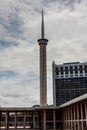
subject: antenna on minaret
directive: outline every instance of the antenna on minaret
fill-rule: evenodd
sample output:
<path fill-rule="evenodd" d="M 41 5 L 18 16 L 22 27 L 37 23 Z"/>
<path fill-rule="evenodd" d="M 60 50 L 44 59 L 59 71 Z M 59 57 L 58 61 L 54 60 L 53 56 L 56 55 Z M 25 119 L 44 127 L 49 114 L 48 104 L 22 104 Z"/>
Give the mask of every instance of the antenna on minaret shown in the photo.
<path fill-rule="evenodd" d="M 42 19 L 41 32 L 41 39 L 44 39 L 44 17 L 43 8 L 42 11 Z"/>

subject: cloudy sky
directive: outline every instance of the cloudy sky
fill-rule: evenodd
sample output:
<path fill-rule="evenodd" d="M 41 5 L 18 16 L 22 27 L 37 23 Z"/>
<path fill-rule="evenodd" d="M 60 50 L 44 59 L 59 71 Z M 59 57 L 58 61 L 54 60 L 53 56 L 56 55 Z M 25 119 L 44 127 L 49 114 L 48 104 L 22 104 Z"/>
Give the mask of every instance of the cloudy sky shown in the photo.
<path fill-rule="evenodd" d="M 21 107 L 26 106 L 24 107 L 29 107 L 35 104 L 39 104 L 39 47 L 37 41 L 40 37 L 41 12 L 42 8 L 44 9 L 45 21 L 45 36 L 49 41 L 47 48 L 47 67 L 48 73 L 47 71 L 48 77 L 47 75 L 48 93 L 48 104 L 52 104 L 52 68 L 52 63 L 54 60 L 56 64 L 61 64 L 67 62 L 79 61 L 80 62 L 87 62 L 87 0 L 0 0 L 0 106 L 9 107 Z"/>

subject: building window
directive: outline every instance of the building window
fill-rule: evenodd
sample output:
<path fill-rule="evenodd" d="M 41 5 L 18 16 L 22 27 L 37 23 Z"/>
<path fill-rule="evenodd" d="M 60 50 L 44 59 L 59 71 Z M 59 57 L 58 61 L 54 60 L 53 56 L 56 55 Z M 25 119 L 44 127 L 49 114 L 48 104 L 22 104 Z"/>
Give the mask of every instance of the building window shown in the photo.
<path fill-rule="evenodd" d="M 87 72 L 87 65 L 84 66 L 85 72 L 86 74 Z"/>
<path fill-rule="evenodd" d="M 82 69 L 82 65 L 81 66 L 80 64 L 79 69 Z"/>
<path fill-rule="evenodd" d="M 68 67 L 66 65 L 65 70 L 65 74 L 68 74 Z"/>
<path fill-rule="evenodd" d="M 78 74 L 78 66 L 75 66 L 75 74 Z"/>
<path fill-rule="evenodd" d="M 61 75 L 63 75 L 63 67 L 61 67 L 60 70 Z"/>
<path fill-rule="evenodd" d="M 70 66 L 70 74 L 73 74 L 73 66 Z"/>
<path fill-rule="evenodd" d="M 82 69 L 81 71 L 80 69 L 80 73 L 83 73 Z"/>
<path fill-rule="evenodd" d="M 59 68 L 57 66 L 56 71 L 56 75 L 59 75 Z"/>
<path fill-rule="evenodd" d="M 70 66 L 70 70 L 73 70 L 73 66 Z"/>
<path fill-rule="evenodd" d="M 79 67 L 80 73 L 83 73 L 83 69 L 81 64 Z"/>
<path fill-rule="evenodd" d="M 83 69 L 81 64 L 79 67 L 79 70 L 82 70 Z"/>

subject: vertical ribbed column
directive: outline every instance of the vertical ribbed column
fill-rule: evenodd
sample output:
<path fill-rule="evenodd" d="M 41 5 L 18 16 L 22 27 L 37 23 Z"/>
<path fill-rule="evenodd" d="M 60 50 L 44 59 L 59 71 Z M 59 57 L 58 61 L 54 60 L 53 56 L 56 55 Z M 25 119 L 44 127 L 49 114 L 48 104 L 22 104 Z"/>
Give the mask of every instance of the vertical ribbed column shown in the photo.
<path fill-rule="evenodd" d="M 77 113 L 77 120 L 78 126 L 78 130 L 80 130 L 80 122 L 79 119 L 80 121 L 79 114 L 80 114 L 79 111 L 79 104 L 76 105 Z"/>
<path fill-rule="evenodd" d="M 74 108 L 74 130 L 76 130 L 76 115 L 75 104 L 73 110 Z"/>
<path fill-rule="evenodd" d="M 23 127 L 26 128 L 26 111 L 24 111 L 24 123 Z"/>
<path fill-rule="evenodd" d="M 65 109 L 66 121 L 66 125 L 65 129 L 67 129 L 67 109 Z"/>
<path fill-rule="evenodd" d="M 9 112 L 7 110 L 6 112 L 6 130 L 8 129 L 9 125 L 8 120 L 9 116 Z"/>
<path fill-rule="evenodd" d="M 33 129 L 35 129 L 35 111 L 33 111 Z"/>
<path fill-rule="evenodd" d="M 43 110 L 43 130 L 46 130 L 46 110 Z"/>
<path fill-rule="evenodd" d="M 55 112 L 55 108 L 53 111 L 53 129 L 55 130 L 56 128 L 56 121 Z"/>
<path fill-rule="evenodd" d="M 85 102 L 85 112 L 86 124 L 86 129 L 87 127 L 87 102 Z"/>
<path fill-rule="evenodd" d="M 47 104 L 47 77 L 46 64 L 46 44 L 42 44 L 44 43 L 40 44 L 40 105 L 42 106 L 46 106 Z"/>
<path fill-rule="evenodd" d="M 68 129 L 70 129 L 70 108 L 68 106 Z"/>
<path fill-rule="evenodd" d="M 40 50 L 40 105 L 43 106 L 47 106 L 47 71 L 46 66 L 47 68 L 46 61 L 46 47 L 48 40 L 46 39 L 39 39 L 38 42 L 39 42 Z"/>
<path fill-rule="evenodd" d="M 71 108 L 71 130 L 73 130 L 73 116 L 72 105 Z"/>
<path fill-rule="evenodd" d="M 83 123 L 83 107 L 81 102 L 80 106 L 81 110 L 81 128 L 82 126 L 81 130 L 84 130 Z"/>
<path fill-rule="evenodd" d="M 17 127 L 17 111 L 15 111 L 15 130 Z"/>

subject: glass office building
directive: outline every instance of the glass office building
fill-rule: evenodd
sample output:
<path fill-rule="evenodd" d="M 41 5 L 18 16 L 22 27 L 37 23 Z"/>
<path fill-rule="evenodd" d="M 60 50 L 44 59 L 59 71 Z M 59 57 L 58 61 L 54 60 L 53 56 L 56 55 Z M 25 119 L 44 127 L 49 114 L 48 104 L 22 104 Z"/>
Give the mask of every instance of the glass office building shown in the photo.
<path fill-rule="evenodd" d="M 81 63 L 77 62 L 69 63 L 65 63 L 60 65 L 56 65 L 54 61 L 53 64 L 53 101 L 55 106 L 61 105 L 62 104 L 66 102 L 82 95 L 86 93 L 87 93 L 87 63 Z"/>

